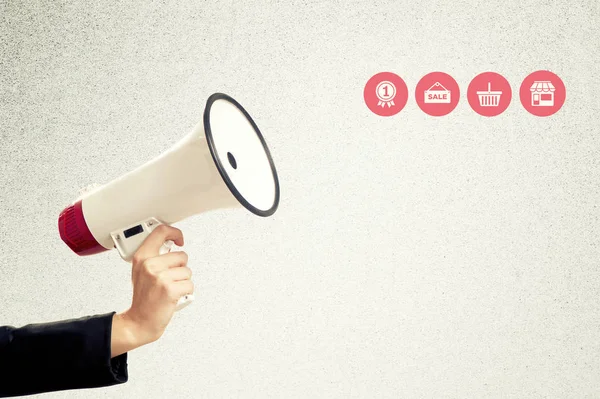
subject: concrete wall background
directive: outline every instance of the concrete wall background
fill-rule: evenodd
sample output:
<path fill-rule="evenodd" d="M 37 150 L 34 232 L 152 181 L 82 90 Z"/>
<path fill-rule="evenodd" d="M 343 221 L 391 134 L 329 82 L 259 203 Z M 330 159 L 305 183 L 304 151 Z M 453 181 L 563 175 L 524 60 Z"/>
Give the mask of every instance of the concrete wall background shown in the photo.
<path fill-rule="evenodd" d="M 130 271 L 115 251 L 80 259 L 61 242 L 56 225 L 58 214 L 89 183 L 105 183 L 162 153 L 199 122 L 206 98 L 216 90 L 230 94 L 249 110 L 266 136 L 278 169 L 282 190 L 281 206 L 273 218 L 261 219 L 243 211 L 204 214 L 177 224 L 185 233 L 198 301 L 176 316 L 162 340 L 129 354 L 130 382 L 117 387 L 42 395 L 48 398 L 311 398 L 591 398 L 600 396 L 599 225 L 600 172 L 599 83 L 600 4 L 596 1 L 324 1 L 235 1 L 215 2 L 9 1 L 0 1 L 0 283 L 0 324 L 20 325 L 126 309 L 130 299 Z M 538 118 L 524 111 L 518 99 L 518 88 L 525 75 L 546 68 L 561 76 L 568 90 L 565 106 L 552 117 Z M 452 114 L 437 119 L 418 110 L 412 92 L 421 75 L 438 70 L 451 74 L 461 86 L 461 100 Z M 513 103 L 496 118 L 480 117 L 467 106 L 466 89 L 474 75 L 489 70 L 503 74 L 513 86 Z M 411 94 L 404 111 L 386 119 L 370 113 L 362 99 L 365 81 L 381 70 L 402 75 Z"/>

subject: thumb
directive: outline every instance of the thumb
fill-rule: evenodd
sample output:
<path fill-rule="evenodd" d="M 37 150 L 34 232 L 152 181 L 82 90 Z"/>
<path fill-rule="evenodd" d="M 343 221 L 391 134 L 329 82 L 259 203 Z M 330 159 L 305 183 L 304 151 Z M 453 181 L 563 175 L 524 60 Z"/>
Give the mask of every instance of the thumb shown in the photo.
<path fill-rule="evenodd" d="M 134 256 L 137 262 L 141 262 L 148 258 L 161 255 L 160 251 L 167 241 L 171 241 L 181 247 L 184 243 L 183 235 L 180 229 L 165 224 L 161 224 L 152 231 L 148 237 L 147 236 L 140 247 L 139 247 Z M 169 249 L 167 243 L 167 253 Z"/>

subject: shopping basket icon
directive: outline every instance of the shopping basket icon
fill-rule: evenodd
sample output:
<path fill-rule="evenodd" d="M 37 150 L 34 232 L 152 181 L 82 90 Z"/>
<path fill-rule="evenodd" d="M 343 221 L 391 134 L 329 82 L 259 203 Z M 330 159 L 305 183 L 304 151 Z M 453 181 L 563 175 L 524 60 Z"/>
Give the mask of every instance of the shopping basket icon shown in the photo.
<path fill-rule="evenodd" d="M 491 91 L 491 84 L 492 83 L 488 82 L 488 91 L 477 91 L 480 106 L 485 107 L 497 107 L 499 104 L 500 98 L 502 94 L 502 91 Z"/>

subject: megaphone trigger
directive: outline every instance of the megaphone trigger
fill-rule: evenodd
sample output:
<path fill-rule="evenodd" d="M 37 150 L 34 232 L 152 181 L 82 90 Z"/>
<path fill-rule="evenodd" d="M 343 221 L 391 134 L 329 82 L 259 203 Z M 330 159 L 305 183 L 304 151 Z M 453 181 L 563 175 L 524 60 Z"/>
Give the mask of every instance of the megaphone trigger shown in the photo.
<path fill-rule="evenodd" d="M 160 255 L 165 254 L 170 252 L 172 248 L 174 243 L 172 240 L 168 240 L 160 247 L 159 252 Z"/>
<path fill-rule="evenodd" d="M 193 294 L 189 294 L 184 296 L 179 299 L 176 307 L 176 311 L 178 311 L 184 308 L 190 304 L 194 300 L 194 296 Z"/>

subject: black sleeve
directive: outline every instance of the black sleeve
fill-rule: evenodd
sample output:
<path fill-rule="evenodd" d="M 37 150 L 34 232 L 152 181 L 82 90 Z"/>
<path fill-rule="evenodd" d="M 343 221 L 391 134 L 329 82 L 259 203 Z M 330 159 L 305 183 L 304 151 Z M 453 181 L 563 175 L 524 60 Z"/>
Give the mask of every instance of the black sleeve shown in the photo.
<path fill-rule="evenodd" d="M 112 320 L 115 312 L 110 313 L 48 323 L 29 324 L 19 328 L 4 326 L 0 326 L 0 397 L 19 396 L 62 390 L 104 387 L 124 383 L 128 381 L 127 360 L 127 352 L 111 359 L 111 338 Z"/>

